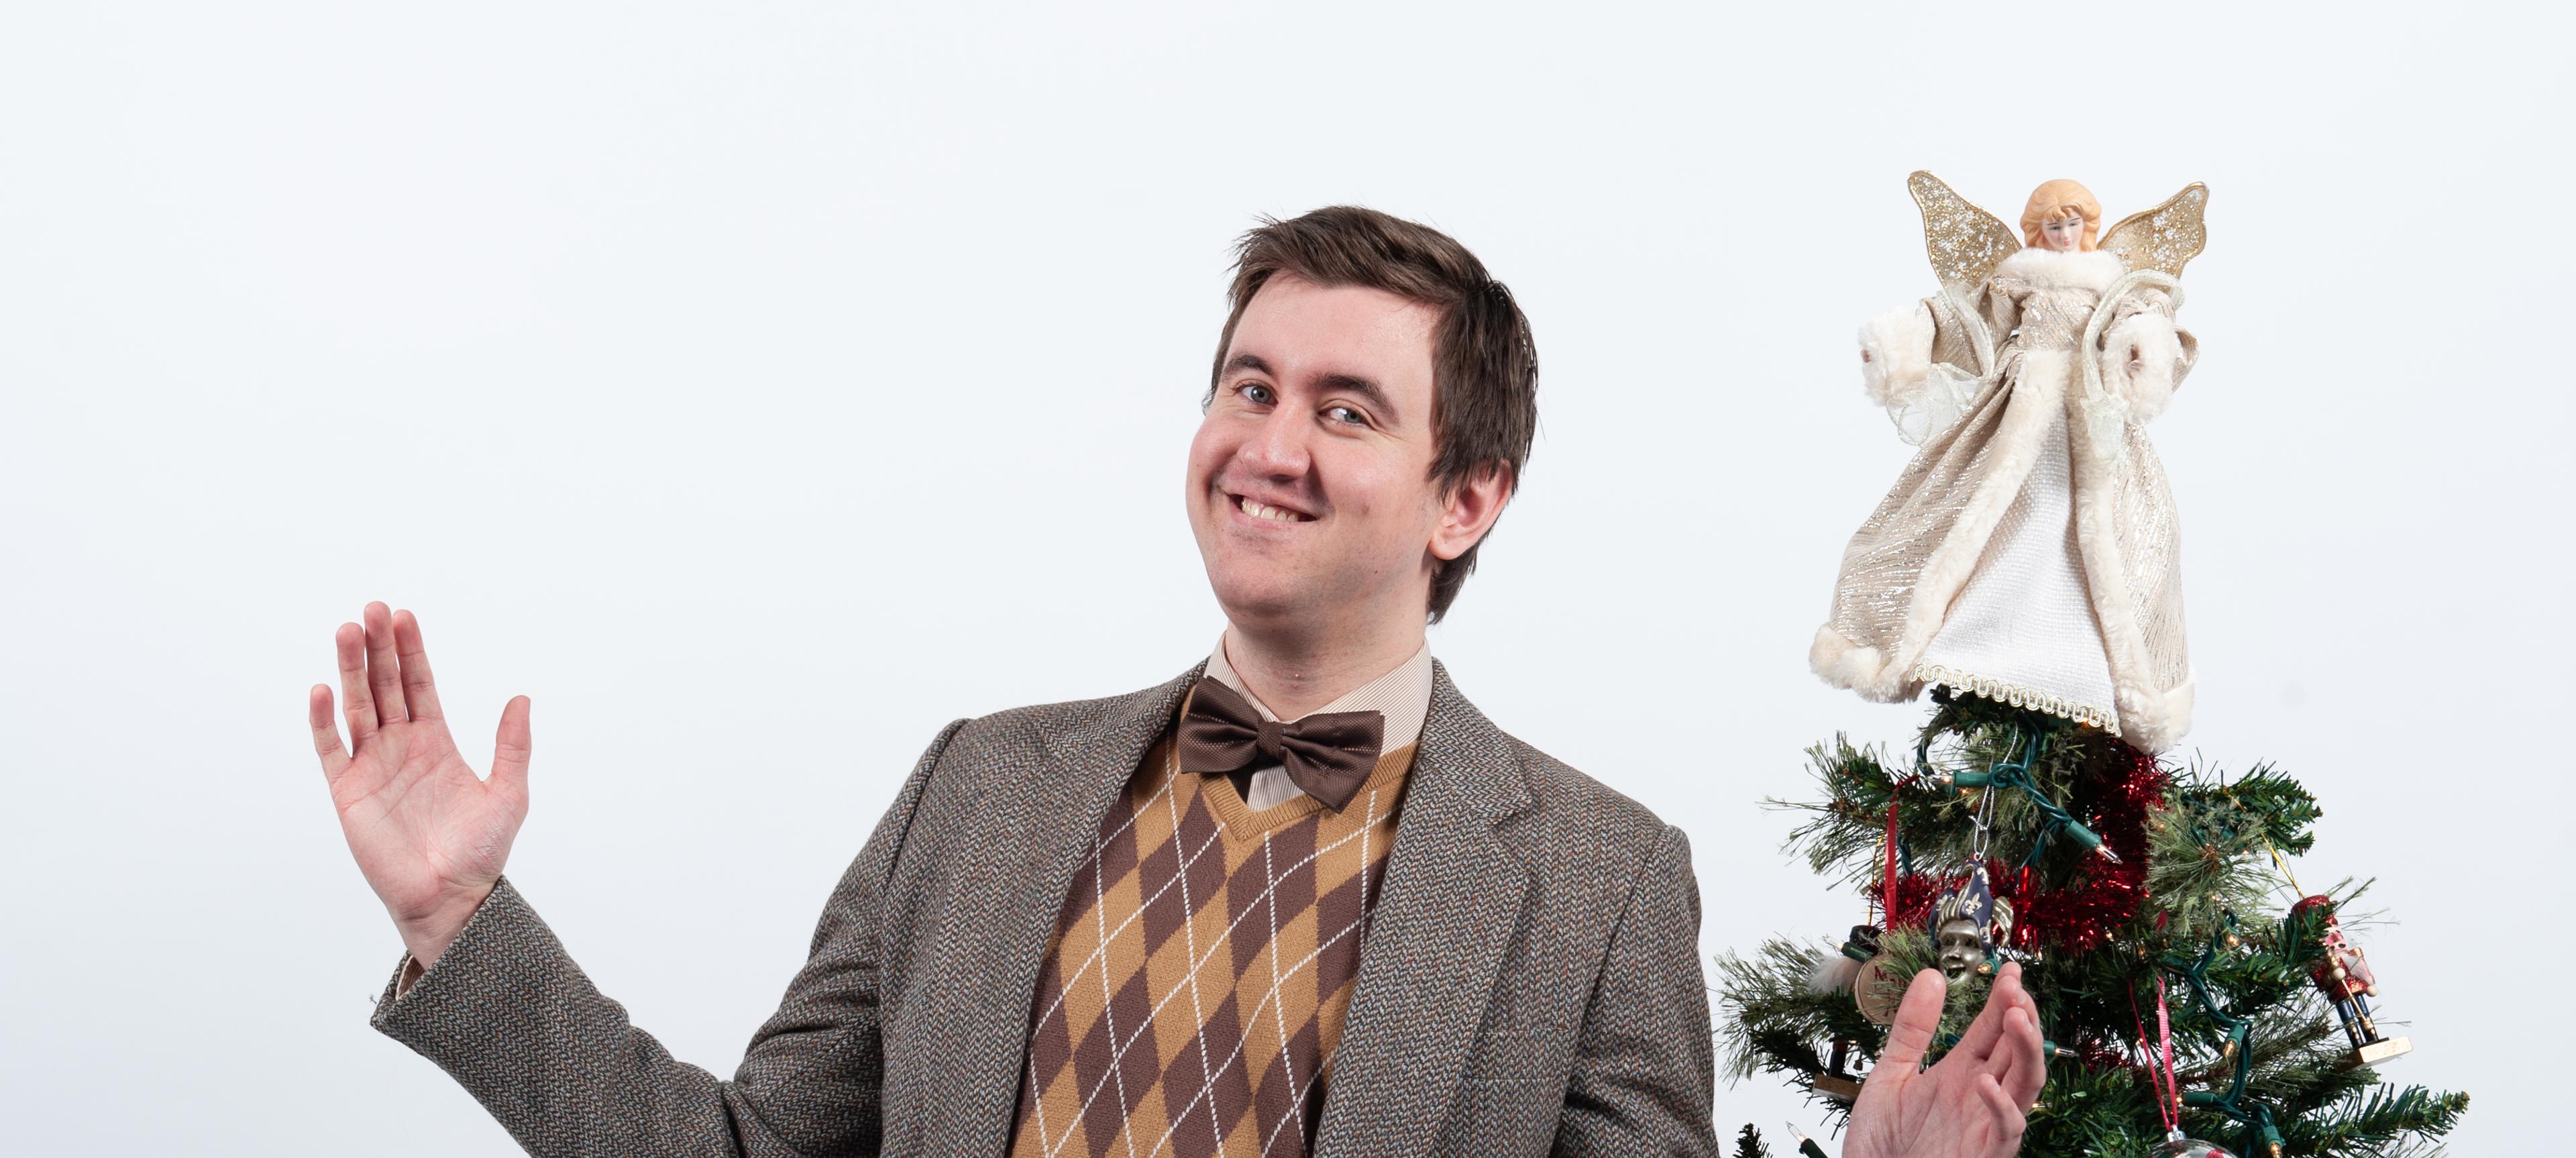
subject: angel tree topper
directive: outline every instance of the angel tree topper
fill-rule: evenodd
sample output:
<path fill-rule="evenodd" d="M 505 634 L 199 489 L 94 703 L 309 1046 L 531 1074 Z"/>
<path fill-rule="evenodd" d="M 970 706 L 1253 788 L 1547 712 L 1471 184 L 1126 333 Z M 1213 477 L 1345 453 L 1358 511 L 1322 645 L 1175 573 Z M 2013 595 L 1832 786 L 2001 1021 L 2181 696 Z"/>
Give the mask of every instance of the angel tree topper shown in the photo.
<path fill-rule="evenodd" d="M 2182 266 L 2203 247 L 2206 188 L 2197 184 L 2101 233 L 2099 202 L 2075 181 L 2049 181 L 2032 194 L 2016 232 L 1924 171 L 1910 175 L 1940 291 L 1861 329 L 1864 388 L 1920 450 L 1845 550 L 1830 617 L 1816 634 L 1809 660 L 1824 680 L 1879 701 L 1901 702 L 1936 684 L 2100 726 L 2149 754 L 2169 747 L 2188 730 L 2193 684 L 2184 638 L 2177 517 L 2163 470 L 2144 433 L 2197 359 L 2197 342 L 2174 324 Z"/>

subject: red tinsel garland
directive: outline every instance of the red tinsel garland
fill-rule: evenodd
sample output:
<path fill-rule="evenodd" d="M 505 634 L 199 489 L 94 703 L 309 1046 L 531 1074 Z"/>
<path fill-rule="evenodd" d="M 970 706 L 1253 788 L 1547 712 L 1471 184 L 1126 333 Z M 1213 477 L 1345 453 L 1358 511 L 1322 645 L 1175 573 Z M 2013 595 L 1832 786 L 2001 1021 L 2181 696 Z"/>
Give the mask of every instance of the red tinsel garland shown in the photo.
<path fill-rule="evenodd" d="M 2146 848 L 2145 825 L 2149 812 L 2160 808 L 2171 779 L 2152 757 L 2131 753 L 2117 775 L 2078 777 L 2064 806 L 2121 858 L 2118 864 L 2099 856 L 2087 857 L 2066 886 L 2044 889 L 2032 869 L 2008 870 L 2001 861 L 1989 860 L 1987 869 L 1995 894 L 2012 904 L 2011 946 L 2024 951 L 2044 947 L 2082 953 L 2098 949 L 2138 914 L 2145 897 Z M 1893 897 L 1879 896 L 1891 929 L 1924 925 L 1938 896 L 1966 882 L 1966 873 L 1897 875 Z"/>

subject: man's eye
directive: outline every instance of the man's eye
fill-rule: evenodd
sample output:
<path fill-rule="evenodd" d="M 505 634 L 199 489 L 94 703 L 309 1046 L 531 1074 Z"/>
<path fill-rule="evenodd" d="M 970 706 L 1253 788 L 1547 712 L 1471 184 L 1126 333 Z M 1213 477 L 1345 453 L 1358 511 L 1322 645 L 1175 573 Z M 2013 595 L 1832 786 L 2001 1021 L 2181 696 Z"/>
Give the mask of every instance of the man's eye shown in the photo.
<path fill-rule="evenodd" d="M 1356 425 L 1366 425 L 1367 421 L 1366 416 L 1350 406 L 1332 406 L 1324 413 L 1335 421 Z"/>
<path fill-rule="evenodd" d="M 1276 399 L 1267 386 L 1257 382 L 1245 382 L 1238 387 L 1238 394 L 1247 401 L 1257 405 L 1271 405 Z"/>

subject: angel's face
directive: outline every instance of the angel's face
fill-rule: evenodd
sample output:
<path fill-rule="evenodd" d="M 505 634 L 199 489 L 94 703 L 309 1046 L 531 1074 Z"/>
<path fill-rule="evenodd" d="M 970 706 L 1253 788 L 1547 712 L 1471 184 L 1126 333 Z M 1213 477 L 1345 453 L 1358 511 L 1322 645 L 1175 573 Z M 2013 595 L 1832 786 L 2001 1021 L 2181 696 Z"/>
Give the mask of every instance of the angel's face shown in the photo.
<path fill-rule="evenodd" d="M 2081 215 L 2071 215 L 2064 218 L 2046 223 L 2042 226 L 2041 239 L 2046 248 L 2059 252 L 2077 252 L 2081 247 L 2085 223 Z"/>

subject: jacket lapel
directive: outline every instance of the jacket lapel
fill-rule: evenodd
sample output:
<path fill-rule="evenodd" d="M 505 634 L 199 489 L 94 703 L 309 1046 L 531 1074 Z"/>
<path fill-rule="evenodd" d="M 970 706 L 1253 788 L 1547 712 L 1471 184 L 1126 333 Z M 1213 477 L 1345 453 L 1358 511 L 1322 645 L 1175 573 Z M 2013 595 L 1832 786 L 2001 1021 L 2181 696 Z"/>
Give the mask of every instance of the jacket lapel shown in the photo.
<path fill-rule="evenodd" d="M 1433 690 L 1380 900 L 1370 926 L 1315 1145 L 1317 1158 L 1425 1153 L 1467 1062 L 1527 886 L 1527 874 L 1494 827 L 1532 801 L 1510 740 L 1459 693 L 1442 666 L 1435 663 Z"/>
<path fill-rule="evenodd" d="M 992 861 L 997 871 L 959 882 L 962 898 L 950 910 L 963 928 L 947 958 L 952 1000 L 942 1003 L 945 1046 L 932 1055 L 955 1059 L 947 1069 L 948 1090 L 932 1093 L 933 1104 L 945 1103 L 955 1135 L 935 1127 L 926 1133 L 932 1150 L 954 1153 L 999 1153 L 1013 1126 L 1036 978 L 1073 876 L 1092 848 L 1101 818 L 1177 711 L 1181 697 L 1202 673 L 1204 664 L 1163 685 L 1089 706 L 1057 727 L 1040 727 L 1045 754 L 1036 775 L 1003 777 L 981 804 L 986 848 L 1019 850 Z"/>

